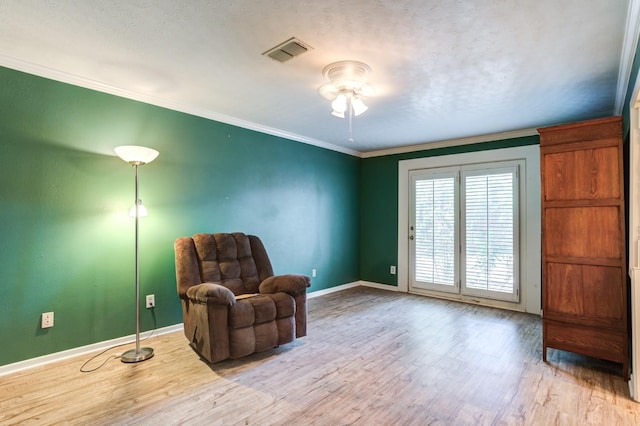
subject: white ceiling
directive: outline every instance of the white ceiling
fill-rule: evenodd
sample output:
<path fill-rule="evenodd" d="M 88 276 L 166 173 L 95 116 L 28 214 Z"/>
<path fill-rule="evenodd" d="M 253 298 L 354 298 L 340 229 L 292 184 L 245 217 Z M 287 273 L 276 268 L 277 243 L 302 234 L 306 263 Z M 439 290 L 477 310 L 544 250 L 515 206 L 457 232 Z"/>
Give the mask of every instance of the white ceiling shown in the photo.
<path fill-rule="evenodd" d="M 636 0 L 314 0 L 160 0 L 0 0 L 0 65 L 313 144 L 355 154 L 496 133 L 531 134 L 536 127 L 620 114 L 637 36 L 626 20 L 635 21 Z M 369 81 L 377 93 L 366 100 L 370 110 L 353 120 L 353 142 L 349 142 L 348 121 L 331 116 L 329 102 L 317 93 L 324 81 L 322 68 L 338 60 L 359 60 L 371 66 Z M 275 62 L 261 53 L 295 35 L 314 49 L 285 63 Z"/>

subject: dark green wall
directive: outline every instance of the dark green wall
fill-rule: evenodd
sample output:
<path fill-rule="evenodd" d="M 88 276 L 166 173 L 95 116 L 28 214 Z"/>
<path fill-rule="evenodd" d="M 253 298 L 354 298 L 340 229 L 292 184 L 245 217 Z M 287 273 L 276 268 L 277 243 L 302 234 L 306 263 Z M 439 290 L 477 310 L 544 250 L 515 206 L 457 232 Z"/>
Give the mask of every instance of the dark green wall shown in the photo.
<path fill-rule="evenodd" d="M 134 170 L 112 153 L 115 146 L 130 144 L 149 146 L 161 152 L 157 160 L 140 168 L 141 197 L 150 214 L 141 220 L 141 295 L 155 293 L 157 306 L 155 313 L 158 327 L 181 323 L 181 310 L 175 287 L 173 242 L 176 237 L 202 232 L 242 231 L 259 235 L 268 249 L 276 273 L 307 273 L 316 267 L 319 275 L 312 280 L 312 291 L 359 280 L 358 200 L 360 159 L 324 149 L 9 70 L 0 67 L 0 280 L 0 337 L 4 345 L 0 353 L 1 365 L 135 333 L 134 276 L 134 224 L 126 214 L 134 199 Z M 55 311 L 55 327 L 43 331 L 39 326 L 41 312 Z M 153 328 L 152 311 L 141 310 L 142 330 Z"/>
<path fill-rule="evenodd" d="M 536 136 L 532 136 L 477 144 L 458 146 L 362 159 L 360 189 L 360 280 L 397 286 L 397 276 L 389 273 L 389 266 L 398 264 L 398 162 L 403 160 L 428 157 L 538 144 L 540 139 Z"/>

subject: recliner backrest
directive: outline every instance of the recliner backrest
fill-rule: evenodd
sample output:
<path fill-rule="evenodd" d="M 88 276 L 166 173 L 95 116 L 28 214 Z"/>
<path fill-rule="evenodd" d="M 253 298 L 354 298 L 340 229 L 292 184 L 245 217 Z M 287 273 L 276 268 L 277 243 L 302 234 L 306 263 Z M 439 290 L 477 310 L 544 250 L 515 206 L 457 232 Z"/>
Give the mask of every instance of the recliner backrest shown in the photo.
<path fill-rule="evenodd" d="M 218 282 L 231 290 L 234 294 L 257 293 L 259 284 L 268 277 L 273 275 L 272 267 L 263 245 L 258 237 L 245 235 L 244 233 L 226 233 L 206 234 L 202 233 L 192 236 L 200 274 L 201 282 Z"/>

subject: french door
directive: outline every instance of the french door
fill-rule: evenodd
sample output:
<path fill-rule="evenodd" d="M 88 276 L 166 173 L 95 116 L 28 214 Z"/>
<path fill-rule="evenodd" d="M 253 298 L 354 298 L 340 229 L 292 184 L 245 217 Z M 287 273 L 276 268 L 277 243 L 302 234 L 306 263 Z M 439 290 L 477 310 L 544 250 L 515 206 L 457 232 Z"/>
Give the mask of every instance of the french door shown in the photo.
<path fill-rule="evenodd" d="M 519 301 L 519 264 L 518 164 L 511 162 L 486 164 L 410 171 L 409 265 L 410 269 L 409 290 L 426 290 L 517 302 Z"/>

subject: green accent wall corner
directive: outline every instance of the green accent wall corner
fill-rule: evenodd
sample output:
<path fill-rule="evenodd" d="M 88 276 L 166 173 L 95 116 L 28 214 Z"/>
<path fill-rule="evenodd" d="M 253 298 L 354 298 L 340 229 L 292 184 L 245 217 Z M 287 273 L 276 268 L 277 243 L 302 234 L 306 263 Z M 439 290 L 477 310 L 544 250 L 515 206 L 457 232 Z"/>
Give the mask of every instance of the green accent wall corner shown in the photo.
<path fill-rule="evenodd" d="M 0 354 L 0 366 L 135 333 L 134 252 L 134 224 L 127 211 L 134 201 L 134 169 L 115 156 L 113 147 L 129 144 L 149 146 L 161 152 L 156 160 L 140 168 L 140 196 L 150 213 L 140 221 L 140 282 L 142 303 L 146 294 L 155 294 L 157 307 L 152 312 L 141 307 L 141 331 L 176 324 L 182 321 L 179 299 L 176 292 L 173 241 L 178 237 L 203 232 L 245 232 L 260 236 L 269 252 L 276 273 L 301 273 L 309 275 L 314 267 L 317 271 L 310 292 L 358 280 L 359 158 L 7 69 L 0 68 L 0 252 L 0 269 L 3 283 L 0 301 L 0 336 L 5 345 Z M 40 329 L 40 313 L 54 311 L 55 327 Z"/>

